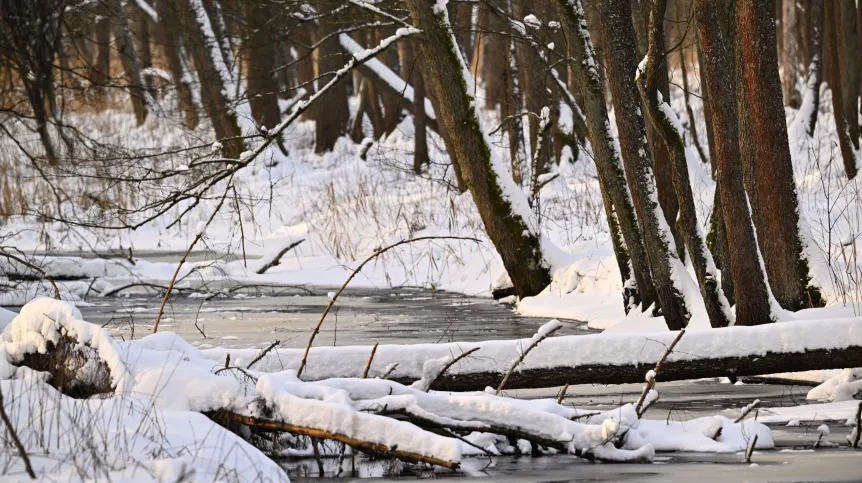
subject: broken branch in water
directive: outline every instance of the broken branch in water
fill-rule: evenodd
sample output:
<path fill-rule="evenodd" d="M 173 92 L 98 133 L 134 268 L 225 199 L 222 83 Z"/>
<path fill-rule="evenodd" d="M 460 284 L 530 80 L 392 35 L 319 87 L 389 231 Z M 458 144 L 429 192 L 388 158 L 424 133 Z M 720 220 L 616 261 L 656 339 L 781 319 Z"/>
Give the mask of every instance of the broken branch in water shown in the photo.
<path fill-rule="evenodd" d="M 366 264 L 387 251 L 402 245 L 419 241 L 432 240 L 466 240 L 481 243 L 478 239 L 470 237 L 446 236 L 424 236 L 414 238 L 406 239 L 377 250 L 355 268 L 337 292 L 332 296 L 319 321 L 313 330 L 306 348 L 297 373 L 297 378 L 301 375 L 307 363 L 307 359 L 314 340 L 316 336 L 319 332 L 323 322 L 337 299 L 350 282 L 362 269 Z"/>
<path fill-rule="evenodd" d="M 653 399 L 647 402 L 647 398 L 649 394 L 655 387 L 655 378 L 659 372 L 662 364 L 672 352 L 676 345 L 685 333 L 685 328 L 683 328 L 667 348 L 665 352 L 656 364 L 655 368 L 647 373 L 645 377 L 646 381 L 642 393 L 635 406 L 635 409 L 639 418 L 642 416 L 655 399 Z M 646 408 L 644 406 L 646 402 Z"/>
<path fill-rule="evenodd" d="M 246 369 L 251 369 L 252 366 L 259 361 L 268 353 L 280 344 L 281 341 L 277 340 L 265 349 L 254 359 L 246 366 Z"/>

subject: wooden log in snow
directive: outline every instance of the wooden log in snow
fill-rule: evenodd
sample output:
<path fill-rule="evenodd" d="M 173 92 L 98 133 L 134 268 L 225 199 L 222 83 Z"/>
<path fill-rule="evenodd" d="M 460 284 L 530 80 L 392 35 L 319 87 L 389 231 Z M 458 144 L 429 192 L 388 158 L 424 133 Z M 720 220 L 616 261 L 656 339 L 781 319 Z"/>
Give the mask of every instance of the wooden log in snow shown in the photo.
<path fill-rule="evenodd" d="M 723 376 L 748 376 L 798 371 L 862 366 L 862 319 L 837 319 L 825 321 L 796 321 L 749 327 L 734 327 L 704 330 L 689 330 L 663 364 L 659 382 Z M 610 384 L 643 382 L 646 372 L 652 369 L 676 336 L 676 332 L 637 334 L 598 334 L 549 338 L 529 354 L 507 382 L 506 389 L 536 388 L 580 384 Z M 507 367 L 517 355 L 518 347 L 525 347 L 529 339 L 515 340 L 406 345 L 379 345 L 375 357 L 376 363 L 367 377 L 380 377 L 388 364 L 399 364 L 388 378 L 406 385 L 422 378 L 424 361 L 446 357 L 480 347 L 475 354 L 462 360 L 434 382 L 432 389 L 460 391 L 483 390 L 489 386 L 496 387 L 503 378 Z M 308 357 L 308 365 L 302 376 L 306 380 L 318 380 L 337 377 L 361 377 L 371 347 L 364 346 L 313 348 Z M 281 349 L 273 352 L 256 365 L 257 370 L 272 372 L 297 368 L 304 352 L 299 349 Z M 210 358 L 223 362 L 226 349 L 213 349 L 203 352 Z M 254 358 L 258 351 L 231 349 L 232 357 Z"/>

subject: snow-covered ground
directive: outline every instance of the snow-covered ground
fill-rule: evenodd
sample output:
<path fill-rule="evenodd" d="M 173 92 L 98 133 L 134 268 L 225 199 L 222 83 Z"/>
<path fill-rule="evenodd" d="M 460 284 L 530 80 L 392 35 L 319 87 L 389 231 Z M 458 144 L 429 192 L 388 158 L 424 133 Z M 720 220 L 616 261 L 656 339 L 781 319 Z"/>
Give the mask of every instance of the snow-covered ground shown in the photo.
<path fill-rule="evenodd" d="M 408 116 L 393 133 L 370 148 L 366 162 L 358 158 L 359 147 L 343 137 L 330 154 L 313 154 L 313 123 L 299 121 L 286 134 L 287 157 L 274 149 L 237 174 L 234 181 L 240 199 L 239 208 L 228 202 L 206 231 L 204 243 L 195 248 L 213 250 L 210 260 L 188 263 L 179 276 L 195 271 L 193 277 L 290 284 L 340 285 L 358 263 L 376 249 L 407 238 L 419 236 L 461 236 L 478 238 L 481 243 L 465 240 L 423 241 L 400 247 L 371 262 L 352 282 L 352 286 L 422 286 L 484 296 L 508 278 L 491 243 L 487 240 L 469 193 L 459 194 L 451 188 L 452 176 L 440 137 L 430 132 L 432 167 L 419 178 L 411 173 L 412 123 Z M 636 332 L 667 330 L 661 320 L 636 311 L 625 317 L 621 295 L 621 282 L 608 237 L 597 181 L 588 150 L 573 159 L 567 147 L 559 164 L 559 177 L 544 187 L 541 194 L 541 230 L 554 246 L 552 256 L 557 267 L 552 284 L 541 294 L 518 302 L 517 310 L 524 315 L 589 321 L 591 327 Z M 835 138 L 829 91 L 824 89 L 817 129 L 811 140 L 795 124 L 796 111 L 787 111 L 803 228 L 814 282 L 820 285 L 831 307 L 785 315 L 784 319 L 854 317 L 860 314 L 860 266 L 856 256 L 856 239 L 862 228 L 859 181 L 846 181 Z M 30 254 L 87 250 L 125 255 L 153 251 L 183 253 L 196 234 L 196 227 L 211 214 L 217 199 L 205 201 L 176 226 L 167 228 L 173 217 L 166 216 L 135 230 L 94 230 L 18 217 L 6 220 L 7 239 L 2 243 Z M 33 256 L 55 274 L 99 278 L 92 286 L 89 281 L 62 283 L 67 299 L 103 292 L 130 279 L 168 280 L 176 267 L 173 262 L 150 263 L 140 259 L 133 265 L 124 258 L 87 260 L 71 257 L 60 259 Z M 208 142 L 205 128 L 189 133 L 170 120 L 153 116 L 141 127 L 135 127 L 131 113 L 106 112 L 97 121 L 90 116 L 72 117 L 106 140 L 152 152 Z M 706 232 L 715 187 L 707 169 L 691 155 L 690 172 L 700 222 Z M 16 183 L 22 199 L 44 200 L 46 187 L 19 164 L 7 169 L 20 175 Z M 0 295 L 0 304 L 22 304 L 47 287 L 31 287 Z M 305 240 L 262 276 L 254 272 L 282 248 L 299 240 Z M 154 195 L 115 188 L 103 195 L 128 203 Z M 708 328 L 705 311 L 696 294 L 691 328 Z M 68 189 L 85 193 L 93 188 L 86 182 L 62 179 Z M 499 154 L 505 157 L 507 150 L 501 131 L 490 138 Z M 181 156 L 165 156 L 162 162 L 169 167 L 184 166 Z M 496 112 L 482 111 L 486 126 L 498 125 Z M 15 150 L 8 145 L 1 163 L 10 164 Z M 684 113 L 680 94 L 672 98 L 675 111 Z M 701 105 L 695 96 L 693 108 L 701 124 Z M 243 248 L 251 261 L 241 261 Z"/>

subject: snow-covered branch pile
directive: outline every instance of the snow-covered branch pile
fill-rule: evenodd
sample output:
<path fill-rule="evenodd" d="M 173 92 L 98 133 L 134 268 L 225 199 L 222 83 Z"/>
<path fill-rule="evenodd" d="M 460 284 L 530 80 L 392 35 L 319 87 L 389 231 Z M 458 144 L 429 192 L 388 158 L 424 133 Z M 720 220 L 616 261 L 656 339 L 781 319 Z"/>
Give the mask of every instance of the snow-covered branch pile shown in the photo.
<path fill-rule="evenodd" d="M 183 474 L 194 474 L 198 480 L 287 481 L 285 473 L 261 452 L 280 454 L 307 451 L 312 437 L 346 443 L 357 452 L 456 469 L 464 456 L 482 454 L 558 452 L 601 461 L 651 461 L 655 450 L 738 451 L 746 447 L 746 435 L 759 434 L 758 448 L 773 447 L 769 429 L 756 422 L 735 423 L 722 417 L 704 418 L 683 424 L 639 419 L 631 404 L 597 414 L 563 406 L 552 399 L 527 401 L 496 396 L 486 392 L 458 393 L 427 392 L 389 380 L 348 378 L 303 382 L 293 369 L 267 373 L 243 369 L 240 359 L 226 367 L 224 361 L 214 361 L 173 333 L 158 333 L 139 340 L 119 342 L 98 326 L 82 321 L 80 312 L 68 303 L 42 298 L 32 302 L 4 329 L 0 349 L 0 381 L 6 410 L 38 474 L 125 477 L 141 472 L 152 479 L 176 479 Z M 75 369 L 83 375 L 101 372 L 110 382 L 101 386 L 101 394 L 85 399 L 69 398 L 68 387 L 58 383 L 50 366 L 37 370 L 27 365 L 34 355 L 51 355 L 64 341 L 88 356 L 89 363 Z M 23 474 L 23 463 L 10 453 L 6 472 Z M 457 363 L 467 365 L 478 353 Z M 718 438 L 712 439 L 717 427 L 723 428 Z"/>
<path fill-rule="evenodd" d="M 818 321 L 805 320 L 749 327 L 734 327 L 711 330 L 689 330 L 662 365 L 661 379 L 665 381 L 712 377 L 755 375 L 792 371 L 862 366 L 862 325 L 858 319 L 835 319 Z M 565 384 L 643 382 L 644 375 L 663 355 L 676 336 L 674 332 L 641 334 L 600 334 L 549 338 L 536 347 L 511 375 L 505 386 L 510 389 L 561 386 Z M 425 362 L 456 355 L 478 347 L 479 351 L 459 363 L 438 378 L 433 388 L 451 390 L 480 390 L 500 383 L 515 353 L 530 344 L 529 339 L 461 343 L 402 345 L 379 345 L 369 377 L 382 376 L 388 363 L 399 364 L 388 378 L 406 384 L 422 379 Z M 308 366 L 302 375 L 304 380 L 318 380 L 336 377 L 360 377 L 371 348 L 366 346 L 312 348 L 308 358 Z M 255 367 L 267 373 L 298 368 L 303 351 L 295 349 L 280 349 L 271 353 Z M 231 350 L 232 357 L 250 361 L 256 354 L 254 350 Z M 203 352 L 211 359 L 224 361 L 226 350 L 213 349 Z"/>

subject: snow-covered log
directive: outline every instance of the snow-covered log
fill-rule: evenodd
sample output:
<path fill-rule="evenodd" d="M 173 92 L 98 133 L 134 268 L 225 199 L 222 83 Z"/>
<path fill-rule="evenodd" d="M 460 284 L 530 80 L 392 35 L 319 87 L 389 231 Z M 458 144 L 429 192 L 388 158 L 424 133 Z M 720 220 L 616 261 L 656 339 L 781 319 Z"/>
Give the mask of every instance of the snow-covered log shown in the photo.
<path fill-rule="evenodd" d="M 836 319 L 817 321 L 796 321 L 752 327 L 735 327 L 707 330 L 689 330 L 662 365 L 660 382 L 710 377 L 758 375 L 782 372 L 862 366 L 862 325 L 860 319 Z M 507 381 L 506 389 L 560 386 L 567 384 L 641 383 L 645 375 L 663 355 L 676 332 L 635 334 L 600 334 L 549 338 L 534 349 Z M 388 378 L 406 384 L 422 379 L 424 362 L 480 347 L 479 351 L 455 365 L 437 379 L 431 389 L 459 390 L 480 390 L 500 383 L 512 358 L 529 343 L 529 339 L 516 340 L 405 345 L 379 345 L 369 377 L 380 377 L 388 364 L 399 364 Z M 312 348 L 303 376 L 303 380 L 318 380 L 336 377 L 361 377 L 370 350 L 369 346 Z M 256 366 L 259 370 L 272 372 L 298 368 L 303 351 L 298 349 L 279 349 L 270 353 Z M 230 349 L 232 358 L 252 360 L 257 351 Z M 223 361 L 228 350 L 213 349 L 203 352 L 214 361 Z"/>
<path fill-rule="evenodd" d="M 414 88 L 401 77 L 378 59 L 372 58 L 357 68 L 361 75 L 370 81 L 376 89 L 402 98 L 408 109 L 412 112 L 414 101 Z M 351 55 L 363 53 L 367 50 L 346 34 L 341 33 L 338 38 L 342 48 Z M 425 111 L 428 127 L 439 133 L 438 123 L 430 100 L 425 99 Z"/>

